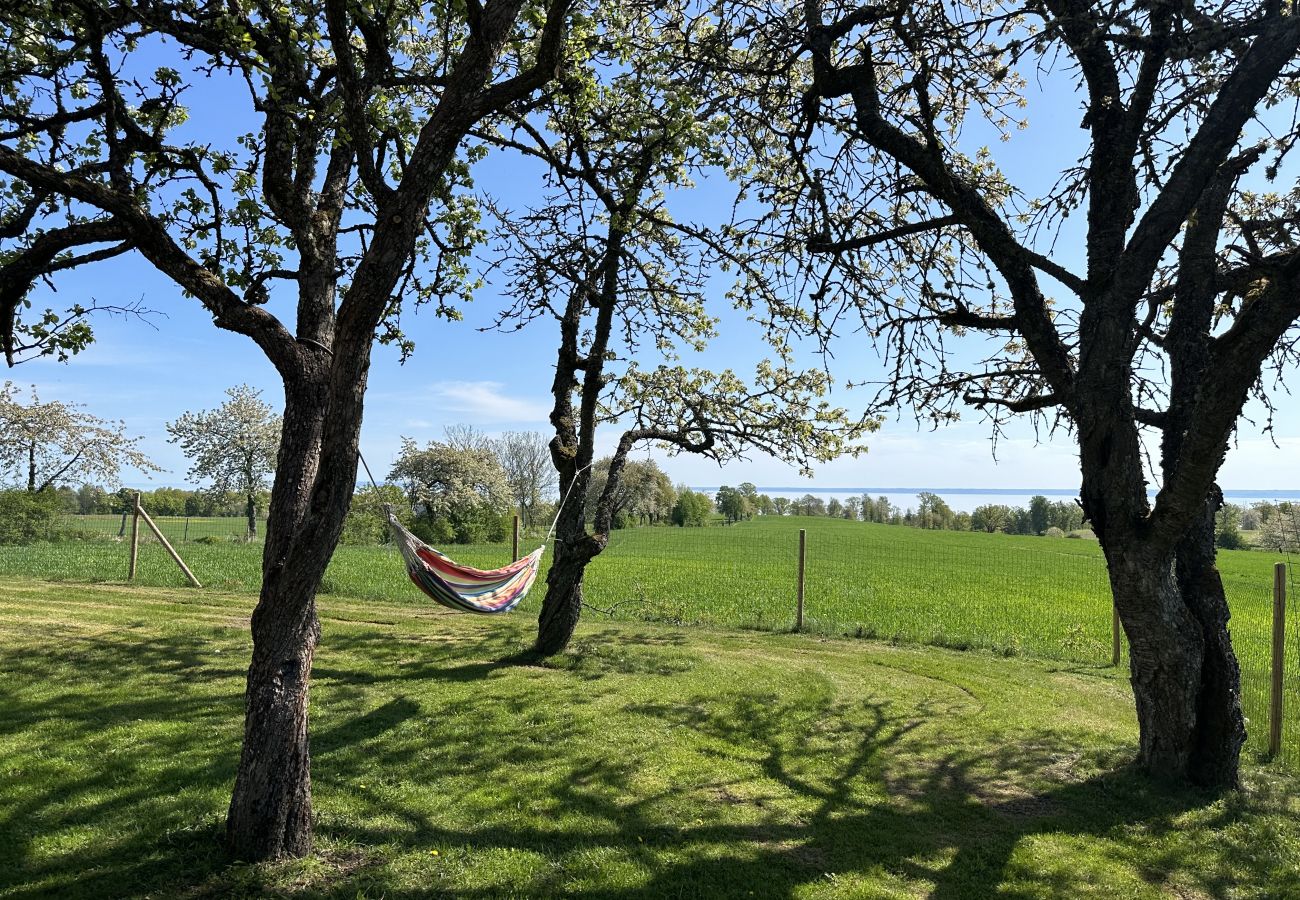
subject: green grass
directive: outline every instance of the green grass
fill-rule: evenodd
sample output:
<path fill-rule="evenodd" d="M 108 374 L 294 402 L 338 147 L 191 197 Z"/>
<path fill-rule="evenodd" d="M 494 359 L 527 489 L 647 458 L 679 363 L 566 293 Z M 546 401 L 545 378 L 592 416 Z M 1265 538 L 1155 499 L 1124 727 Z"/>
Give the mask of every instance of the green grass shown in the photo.
<path fill-rule="evenodd" d="M 807 529 L 806 625 L 817 632 L 1100 664 L 1110 661 L 1111 599 L 1099 548 L 1094 541 L 920 530 L 827 518 L 761 518 L 730 527 L 633 529 L 614 533 L 608 549 L 590 565 L 586 582 L 587 601 L 612 619 L 788 631 L 794 623 L 799 528 Z M 1243 671 L 1243 699 L 1255 748 L 1260 748 L 1267 732 L 1273 555 L 1255 551 L 1225 551 L 1219 558 L 1233 613 L 1232 633 Z M 122 581 L 126 575 L 127 549 L 120 541 L 83 541 L 0 548 L 0 574 L 77 581 Z M 323 584 L 323 593 L 419 604 L 423 599 L 410 584 L 394 549 L 344 546 L 339 548 Z M 255 591 L 260 583 L 260 545 L 223 542 L 181 546 L 184 557 L 205 585 L 229 591 Z M 1288 705 L 1285 759 L 1300 765 L 1300 614 L 1300 603 L 1293 603 L 1288 654 L 1288 688 L 1297 699 Z M 139 580 L 144 584 L 181 587 L 185 579 L 159 546 L 147 543 L 141 551 Z M 509 560 L 508 545 L 453 546 L 446 549 L 462 562 L 491 567 Z M 523 611 L 536 613 L 539 589 L 527 600 Z"/>
<path fill-rule="evenodd" d="M 311 707 L 318 853 L 308 860 L 272 865 L 231 865 L 220 850 L 220 830 L 238 752 L 251 599 L 247 594 L 1 581 L 0 591 L 0 898 L 499 897 L 1045 898 L 1300 897 L 1300 784 L 1280 770 L 1249 766 L 1247 792 L 1220 798 L 1155 786 L 1124 766 L 1136 738 L 1130 693 L 1118 675 L 1077 665 L 811 636 L 586 621 L 571 654 L 544 668 L 504 664 L 529 639 L 531 617 L 473 618 L 405 605 L 325 596 Z"/>

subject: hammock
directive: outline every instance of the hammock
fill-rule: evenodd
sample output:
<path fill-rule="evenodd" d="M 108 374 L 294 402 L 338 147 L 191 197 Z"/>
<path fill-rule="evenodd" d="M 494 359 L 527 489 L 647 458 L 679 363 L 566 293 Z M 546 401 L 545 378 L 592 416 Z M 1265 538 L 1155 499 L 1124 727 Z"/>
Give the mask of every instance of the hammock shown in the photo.
<path fill-rule="evenodd" d="M 508 613 L 523 600 L 537 577 L 545 544 L 526 556 L 505 567 L 492 570 L 482 570 L 458 564 L 449 557 L 424 543 L 401 524 L 390 509 L 386 509 L 388 523 L 396 545 L 406 564 L 408 574 L 414 584 L 436 602 L 451 609 L 480 614 Z"/>

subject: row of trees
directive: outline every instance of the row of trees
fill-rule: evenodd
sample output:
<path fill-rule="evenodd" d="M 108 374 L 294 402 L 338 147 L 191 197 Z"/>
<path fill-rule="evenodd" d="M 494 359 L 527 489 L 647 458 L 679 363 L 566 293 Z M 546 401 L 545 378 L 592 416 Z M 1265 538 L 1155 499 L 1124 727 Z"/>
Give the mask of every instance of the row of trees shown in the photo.
<path fill-rule="evenodd" d="M 1241 531 L 1254 532 L 1253 545 L 1263 549 L 1281 552 L 1300 552 L 1300 504 L 1285 501 L 1280 503 L 1259 502 L 1247 507 L 1226 503 L 1219 509 L 1215 519 L 1215 536 L 1217 545 L 1224 549 L 1244 549 L 1252 544 Z"/>
<path fill-rule="evenodd" d="M 129 512 L 133 506 L 135 494 L 139 493 L 142 505 L 153 516 L 183 517 L 237 517 L 246 515 L 247 497 L 240 493 L 215 491 L 211 489 L 189 489 L 166 487 L 140 491 L 123 488 L 112 491 L 98 485 L 85 483 L 75 488 L 66 485 L 46 490 L 58 499 L 55 507 L 60 513 L 76 515 L 102 515 Z M 268 491 L 255 495 L 255 506 L 263 510 L 269 497 Z"/>
<path fill-rule="evenodd" d="M 1076 502 L 1050 501 L 1040 494 L 1032 497 L 1028 509 L 1006 505 L 981 505 L 969 513 L 955 511 L 939 496 L 929 491 L 917 494 L 918 505 L 915 509 L 898 507 L 883 495 L 874 498 L 867 494 L 842 500 L 834 497 L 827 501 L 810 493 L 794 499 L 759 494 L 753 484 L 743 483 L 739 487 L 721 486 L 716 495 L 717 508 L 729 523 L 751 518 L 756 515 L 785 515 L 826 517 L 940 530 L 999 532 L 1014 534 L 1041 535 L 1055 529 L 1064 534 L 1079 530 L 1085 524 L 1082 510 Z"/>
<path fill-rule="evenodd" d="M 162 471 L 139 447 L 142 438 L 126 435 L 124 422 L 112 422 L 92 415 L 80 404 L 41 400 L 34 387 L 25 393 L 8 380 L 0 389 L 0 477 L 31 492 L 70 491 L 69 485 L 81 483 L 76 499 L 76 511 L 117 511 L 114 502 L 90 480 L 116 481 L 123 468 L 134 468 L 145 473 Z M 260 498 L 267 496 L 280 445 L 281 418 L 255 389 L 242 385 L 227 390 L 227 401 L 212 411 L 187 412 L 166 426 L 171 441 L 179 445 L 192 464 L 188 474 L 193 481 L 206 484 L 202 501 L 196 492 L 161 493 L 151 499 L 154 511 L 164 515 L 209 515 L 233 494 L 240 496 L 249 537 L 256 534 Z"/>
<path fill-rule="evenodd" d="M 1041 495 L 1032 496 L 1028 507 L 999 504 L 980 504 L 969 513 L 955 511 L 939 496 L 928 491 L 917 494 L 917 507 L 901 508 L 882 495 L 824 499 L 811 494 L 792 499 L 759 494 L 754 485 L 745 482 L 737 487 L 721 486 L 716 495 L 717 509 L 729 524 L 756 516 L 785 515 L 826 517 L 939 530 L 994 532 L 1023 535 L 1071 535 L 1087 524 L 1080 504 L 1074 501 L 1052 501 Z M 1257 502 L 1247 507 L 1224 502 L 1215 515 L 1215 537 L 1217 546 L 1224 549 L 1243 549 L 1252 546 L 1283 552 L 1300 551 L 1300 505 L 1285 501 L 1277 503 Z M 1244 529 L 1255 533 L 1253 542 L 1241 533 Z"/>

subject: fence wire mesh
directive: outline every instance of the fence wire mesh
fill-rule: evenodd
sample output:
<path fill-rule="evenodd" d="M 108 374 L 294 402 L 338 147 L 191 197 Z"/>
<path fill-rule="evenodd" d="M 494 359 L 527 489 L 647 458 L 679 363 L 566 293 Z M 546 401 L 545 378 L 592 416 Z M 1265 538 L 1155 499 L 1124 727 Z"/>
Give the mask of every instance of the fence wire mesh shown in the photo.
<path fill-rule="evenodd" d="M 787 630 L 795 625 L 800 527 L 807 529 L 804 627 L 808 631 L 1041 657 L 1100 667 L 1111 663 L 1111 600 L 1104 562 L 1095 541 L 917 529 L 822 518 L 774 517 L 725 526 L 695 528 L 643 527 L 614 531 L 607 547 L 588 567 L 584 591 L 590 615 L 691 625 Z M 1220 567 L 1232 612 L 1231 631 L 1240 663 L 1250 751 L 1267 750 L 1271 686 L 1272 554 L 1243 551 L 1220 554 Z M 131 520 L 118 516 L 67 516 L 41 543 L 0 548 L 0 574 L 51 580 L 124 581 L 127 573 Z M 155 517 L 154 521 L 207 588 L 254 593 L 260 587 L 262 522 L 252 538 L 241 518 Z M 414 604 L 426 602 L 407 579 L 399 554 L 389 545 L 340 545 L 323 581 L 322 593 Z M 1300 767 L 1300 595 L 1292 565 L 1288 595 L 1282 762 Z M 142 522 L 136 580 L 140 584 L 184 588 L 186 579 Z M 509 542 L 445 547 L 457 561 L 490 569 L 511 560 Z M 535 548 L 545 537 L 541 530 L 520 536 L 520 554 Z M 521 608 L 524 615 L 539 608 L 544 588 L 537 588 Z M 551 559 L 548 547 L 541 579 Z"/>

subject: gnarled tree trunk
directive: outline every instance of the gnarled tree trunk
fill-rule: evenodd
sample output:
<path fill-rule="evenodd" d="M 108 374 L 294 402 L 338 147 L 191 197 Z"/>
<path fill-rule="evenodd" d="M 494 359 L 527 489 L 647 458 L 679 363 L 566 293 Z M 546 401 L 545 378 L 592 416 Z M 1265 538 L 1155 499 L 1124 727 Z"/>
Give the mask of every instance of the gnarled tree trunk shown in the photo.
<path fill-rule="evenodd" d="M 1130 670 L 1140 734 L 1139 764 L 1152 775 L 1217 788 L 1232 788 L 1238 784 L 1238 761 L 1245 734 L 1240 703 L 1239 672 L 1227 629 L 1228 609 L 1214 560 L 1214 514 L 1221 500 L 1217 487 L 1211 490 L 1192 526 L 1174 543 L 1152 532 L 1148 522 L 1149 507 L 1136 430 L 1125 410 L 1128 397 L 1118 397 L 1108 408 L 1104 399 L 1084 409 L 1093 427 L 1080 429 L 1084 508 L 1105 554 L 1113 597 L 1130 646 Z"/>
<path fill-rule="evenodd" d="M 533 649 L 535 655 L 547 657 L 563 652 L 571 640 L 579 620 L 583 603 L 583 581 L 586 565 L 602 551 L 607 541 L 607 534 L 589 535 L 586 528 L 585 500 L 590 480 L 590 464 L 578 469 L 569 461 L 570 457 L 561 448 L 557 454 L 557 441 L 552 444 L 553 455 L 561 468 L 562 504 L 558 512 L 552 562 L 547 577 L 547 588 L 539 618 L 538 633 Z M 585 451 L 588 458 L 591 452 L 588 446 Z"/>
<path fill-rule="evenodd" d="M 1189 534 L 1177 553 L 1153 551 L 1139 542 L 1107 542 L 1106 549 L 1112 590 L 1130 646 L 1130 670 L 1140 732 L 1140 764 L 1151 774 L 1214 788 L 1237 787 L 1240 751 L 1246 735 L 1241 708 L 1239 671 L 1227 629 L 1228 609 L 1211 552 L 1207 566 L 1203 547 L 1188 547 L 1198 539 Z"/>
<path fill-rule="evenodd" d="M 320 634 L 314 598 L 342 531 L 356 474 L 355 446 L 360 426 L 360 402 L 366 362 L 362 359 L 360 380 L 340 405 L 338 391 L 331 391 L 323 366 L 307 378 L 287 382 L 283 433 L 263 557 L 263 586 L 252 619 L 253 655 L 247 677 L 244 745 L 227 818 L 227 843 L 237 859 L 256 860 L 305 855 L 312 847 L 312 812 L 307 708 L 311 666 Z"/>
<path fill-rule="evenodd" d="M 1196 721 L 1188 767 L 1190 781 L 1213 788 L 1237 786 L 1241 749 L 1247 736 L 1241 702 L 1240 671 L 1228 628 L 1230 613 L 1221 577 L 1215 564 L 1215 514 L 1222 503 L 1222 494 L 1216 484 L 1201 515 L 1178 546 L 1175 555 L 1175 577 L 1183 600 L 1196 622 L 1201 634 L 1201 665 L 1197 699 Z"/>
<path fill-rule="evenodd" d="M 560 653 L 568 646 L 580 618 L 583 599 L 583 579 L 586 566 L 592 557 L 584 548 L 590 539 L 584 532 L 576 536 L 557 537 L 552 563 L 547 578 L 547 588 L 539 618 L 538 635 L 533 650 L 539 656 L 551 656 Z"/>

